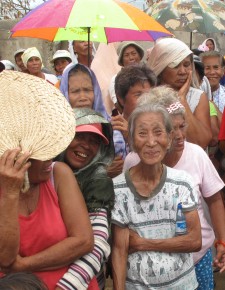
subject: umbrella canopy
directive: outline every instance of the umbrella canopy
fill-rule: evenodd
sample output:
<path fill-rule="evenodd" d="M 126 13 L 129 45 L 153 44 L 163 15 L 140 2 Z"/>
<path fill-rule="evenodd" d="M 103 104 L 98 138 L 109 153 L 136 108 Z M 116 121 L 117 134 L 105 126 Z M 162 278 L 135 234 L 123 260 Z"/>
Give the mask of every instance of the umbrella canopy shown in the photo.
<path fill-rule="evenodd" d="M 39 38 L 51 41 L 74 40 L 87 40 L 106 43 L 111 42 L 125 40 L 130 40 L 131 34 L 131 30 L 136 30 L 132 40 L 155 40 L 160 37 L 171 35 L 171 33 L 151 17 L 137 8 L 125 3 L 115 0 L 68 0 L 64 1 L 60 0 L 49 0 L 44 3 L 33 10 L 29 13 L 18 23 L 11 30 L 11 37 L 30 37 Z M 140 30 L 147 31 L 141 34 Z"/>
<path fill-rule="evenodd" d="M 206 33 L 225 32 L 225 4 L 223 1 L 215 0 L 211 1 L 201 0 L 163 0 L 161 1 L 155 1 L 153 5 L 149 9 L 147 13 L 162 24 L 169 30 L 172 32 L 177 31 L 182 31 L 193 32 Z"/>

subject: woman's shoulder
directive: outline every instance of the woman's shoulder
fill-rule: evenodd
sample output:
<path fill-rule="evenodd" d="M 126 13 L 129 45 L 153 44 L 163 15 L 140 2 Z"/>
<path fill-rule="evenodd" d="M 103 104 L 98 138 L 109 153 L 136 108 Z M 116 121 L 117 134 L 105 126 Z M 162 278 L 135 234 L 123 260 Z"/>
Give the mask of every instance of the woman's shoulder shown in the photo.
<path fill-rule="evenodd" d="M 193 180 L 190 174 L 185 171 L 181 169 L 177 169 L 169 167 L 167 167 L 167 175 L 166 180 L 167 182 L 178 183 L 193 183 Z"/>
<path fill-rule="evenodd" d="M 126 181 L 125 174 L 124 172 L 112 179 L 113 181 L 114 187 L 120 186 L 124 186 L 126 185 Z"/>

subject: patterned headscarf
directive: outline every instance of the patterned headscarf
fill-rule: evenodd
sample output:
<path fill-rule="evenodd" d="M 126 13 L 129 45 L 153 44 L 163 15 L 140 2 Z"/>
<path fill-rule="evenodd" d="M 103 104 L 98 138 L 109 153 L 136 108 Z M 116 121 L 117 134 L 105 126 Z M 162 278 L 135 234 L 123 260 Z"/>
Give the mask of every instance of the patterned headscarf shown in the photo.
<path fill-rule="evenodd" d="M 94 101 L 92 109 L 99 113 L 100 113 L 108 120 L 110 120 L 110 118 L 107 112 L 103 103 L 102 95 L 101 90 L 96 77 L 93 71 L 87 67 L 81 64 L 71 64 L 67 66 L 63 73 L 60 85 L 60 89 L 61 91 L 68 101 L 69 102 L 68 84 L 69 82 L 69 72 L 74 68 L 79 65 L 86 69 L 91 78 L 94 90 Z"/>

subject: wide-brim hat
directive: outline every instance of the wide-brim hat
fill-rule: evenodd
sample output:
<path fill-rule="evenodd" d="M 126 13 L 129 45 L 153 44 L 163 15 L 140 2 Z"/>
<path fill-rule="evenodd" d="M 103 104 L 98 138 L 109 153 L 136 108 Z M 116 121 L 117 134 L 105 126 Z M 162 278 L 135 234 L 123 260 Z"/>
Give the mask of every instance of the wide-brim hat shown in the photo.
<path fill-rule="evenodd" d="M 52 60 L 51 59 L 50 63 L 54 63 L 55 60 L 61 58 L 65 58 L 70 60 L 71 62 L 72 60 L 70 53 L 66 50 L 57 50 L 54 54 Z"/>
<path fill-rule="evenodd" d="M 88 124 L 80 125 L 76 127 L 76 131 L 77 133 L 79 132 L 83 132 L 81 133 L 85 132 L 94 133 L 100 136 L 102 139 L 104 143 L 104 144 L 108 145 L 109 144 L 109 140 L 104 136 L 102 129 L 102 125 L 99 123 L 95 123 L 97 124 Z"/>
<path fill-rule="evenodd" d="M 45 161 L 53 158 L 67 148 L 67 147 L 73 139 L 75 134 L 75 118 L 73 110 L 59 90 L 44 80 L 40 78 L 24 73 L 4 70 L 0 75 L 0 113 L 1 117 L 0 128 L 0 156 L 8 149 L 13 149 L 17 147 L 21 148 L 22 152 L 31 152 L 30 158 Z"/>
<path fill-rule="evenodd" d="M 123 41 L 125 42 L 121 42 L 117 49 L 118 59 L 118 64 L 121 66 L 123 66 L 122 57 L 123 59 L 123 54 L 125 49 L 130 46 L 134 46 L 137 50 L 139 54 L 141 59 L 143 58 L 144 54 L 144 50 L 140 45 L 133 41 Z"/>

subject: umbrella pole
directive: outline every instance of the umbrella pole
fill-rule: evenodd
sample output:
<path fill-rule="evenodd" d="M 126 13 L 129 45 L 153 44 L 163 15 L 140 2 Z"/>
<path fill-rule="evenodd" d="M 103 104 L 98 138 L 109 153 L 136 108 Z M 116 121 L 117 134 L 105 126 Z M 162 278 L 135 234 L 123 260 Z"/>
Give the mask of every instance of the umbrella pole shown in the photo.
<path fill-rule="evenodd" d="M 88 67 L 90 67 L 90 56 L 91 58 L 90 53 L 89 47 L 90 43 L 90 27 L 88 27 Z"/>
<path fill-rule="evenodd" d="M 190 49 L 192 49 L 192 36 L 193 36 L 191 31 L 190 34 Z"/>

